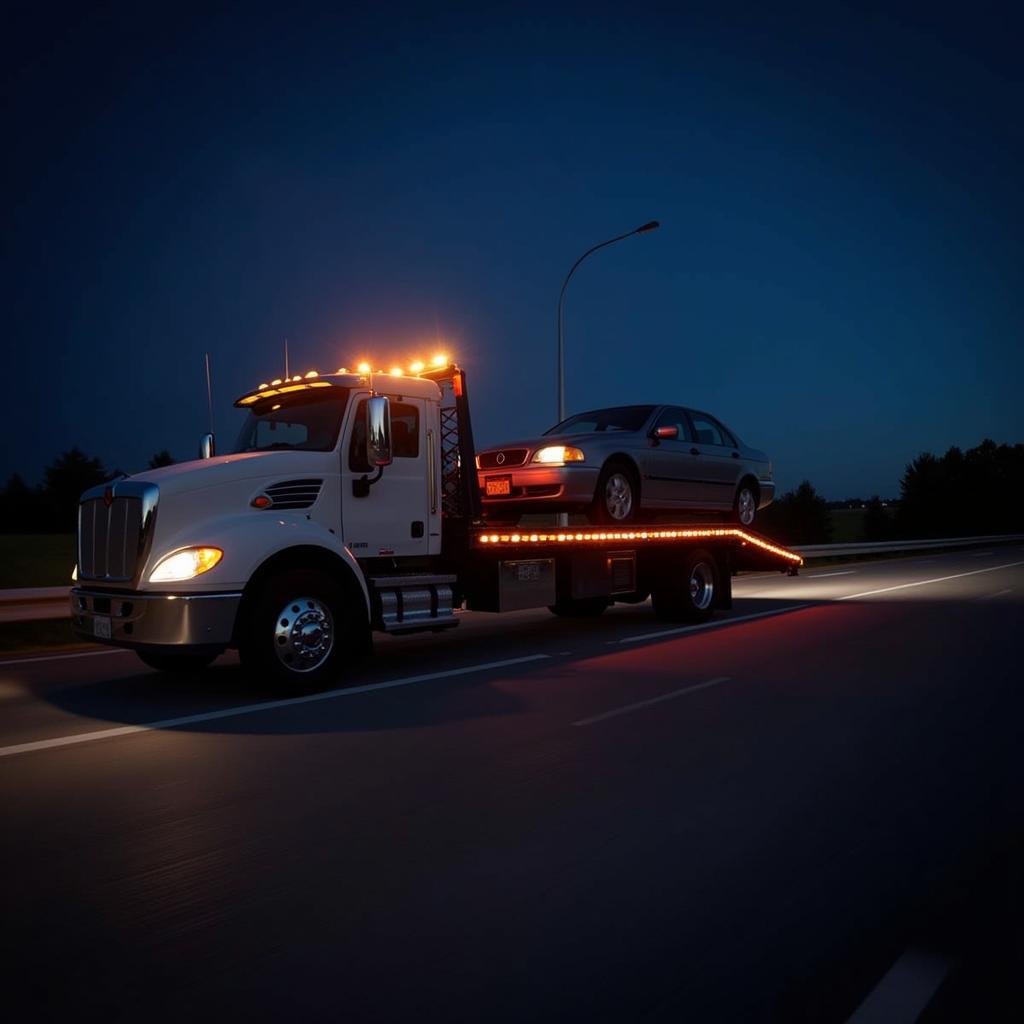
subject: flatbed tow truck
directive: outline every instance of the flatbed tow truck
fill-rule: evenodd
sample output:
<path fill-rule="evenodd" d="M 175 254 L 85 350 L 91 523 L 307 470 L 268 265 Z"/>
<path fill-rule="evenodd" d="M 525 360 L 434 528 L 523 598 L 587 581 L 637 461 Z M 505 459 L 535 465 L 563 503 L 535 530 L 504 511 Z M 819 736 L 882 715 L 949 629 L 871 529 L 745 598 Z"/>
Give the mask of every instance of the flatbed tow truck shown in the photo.
<path fill-rule="evenodd" d="M 567 618 L 598 615 L 615 602 L 641 603 L 650 597 L 654 615 L 668 621 L 700 621 L 731 605 L 731 576 L 744 569 L 776 569 L 796 575 L 801 556 L 734 524 L 623 524 L 619 526 L 493 528 L 482 518 L 466 373 L 444 356 L 406 370 L 372 371 L 369 364 L 322 375 L 315 371 L 263 383 L 234 402 L 249 413 L 234 454 L 216 456 L 211 435 L 203 439 L 203 458 L 123 478 L 84 493 L 79 505 L 77 577 L 71 595 L 72 623 L 78 636 L 135 650 L 147 665 L 166 672 L 201 670 L 227 648 L 238 648 L 243 664 L 262 678 L 303 689 L 338 681 L 372 645 L 372 632 L 400 634 L 455 628 L 462 609 L 497 613 L 542 607 Z"/>

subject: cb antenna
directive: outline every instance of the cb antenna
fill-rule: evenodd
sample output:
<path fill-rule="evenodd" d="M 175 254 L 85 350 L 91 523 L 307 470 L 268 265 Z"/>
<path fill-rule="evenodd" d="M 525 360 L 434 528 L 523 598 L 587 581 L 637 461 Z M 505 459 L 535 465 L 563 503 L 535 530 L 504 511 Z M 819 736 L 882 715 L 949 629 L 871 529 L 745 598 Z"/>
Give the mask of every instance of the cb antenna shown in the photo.
<path fill-rule="evenodd" d="M 212 394 L 212 379 L 209 352 L 205 352 L 205 367 L 206 383 L 208 403 L 208 411 L 210 434 L 214 433 Z"/>
<path fill-rule="evenodd" d="M 284 358 L 285 380 L 289 380 L 289 362 L 288 343 L 288 339 L 284 338 Z"/>

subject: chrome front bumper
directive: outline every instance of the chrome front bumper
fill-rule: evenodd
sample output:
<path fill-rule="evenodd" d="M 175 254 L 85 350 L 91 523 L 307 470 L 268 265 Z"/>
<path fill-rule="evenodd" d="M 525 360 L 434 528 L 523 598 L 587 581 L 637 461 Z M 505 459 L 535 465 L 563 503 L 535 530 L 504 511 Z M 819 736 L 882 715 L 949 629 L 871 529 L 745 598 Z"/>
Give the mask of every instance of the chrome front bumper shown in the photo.
<path fill-rule="evenodd" d="M 72 589 L 70 598 L 72 626 L 77 635 L 97 642 L 132 648 L 163 647 L 202 649 L 224 649 L 232 641 L 241 592 L 189 594 L 144 594 L 77 587 Z"/>

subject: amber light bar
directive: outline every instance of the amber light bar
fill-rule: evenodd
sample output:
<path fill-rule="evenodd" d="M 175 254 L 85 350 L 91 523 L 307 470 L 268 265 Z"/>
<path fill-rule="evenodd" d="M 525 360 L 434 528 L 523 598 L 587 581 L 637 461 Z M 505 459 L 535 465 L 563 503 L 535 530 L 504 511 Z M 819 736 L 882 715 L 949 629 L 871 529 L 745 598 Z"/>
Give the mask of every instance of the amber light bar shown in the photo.
<path fill-rule="evenodd" d="M 760 549 L 787 559 L 798 565 L 804 564 L 801 556 L 737 528 L 676 528 L 670 529 L 631 530 L 592 530 L 548 532 L 485 533 L 477 538 L 478 544 L 485 546 L 545 545 L 572 542 L 603 541 L 615 541 L 644 542 L 696 538 L 737 538 L 745 545 L 749 544 Z"/>

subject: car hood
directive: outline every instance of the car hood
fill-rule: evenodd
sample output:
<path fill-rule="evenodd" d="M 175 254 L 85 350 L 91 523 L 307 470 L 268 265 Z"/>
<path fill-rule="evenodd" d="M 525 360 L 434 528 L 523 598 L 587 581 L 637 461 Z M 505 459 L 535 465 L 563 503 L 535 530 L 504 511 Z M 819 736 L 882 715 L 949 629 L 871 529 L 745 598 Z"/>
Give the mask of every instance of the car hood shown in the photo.
<path fill-rule="evenodd" d="M 563 435 L 550 435 L 538 436 L 528 439 L 495 444 L 482 448 L 478 454 L 488 453 L 516 448 L 528 448 L 532 450 L 551 445 L 570 445 L 583 448 L 588 442 L 602 441 L 614 436 L 633 436 L 628 432 L 623 431 L 614 433 L 602 432 L 579 433 Z"/>

